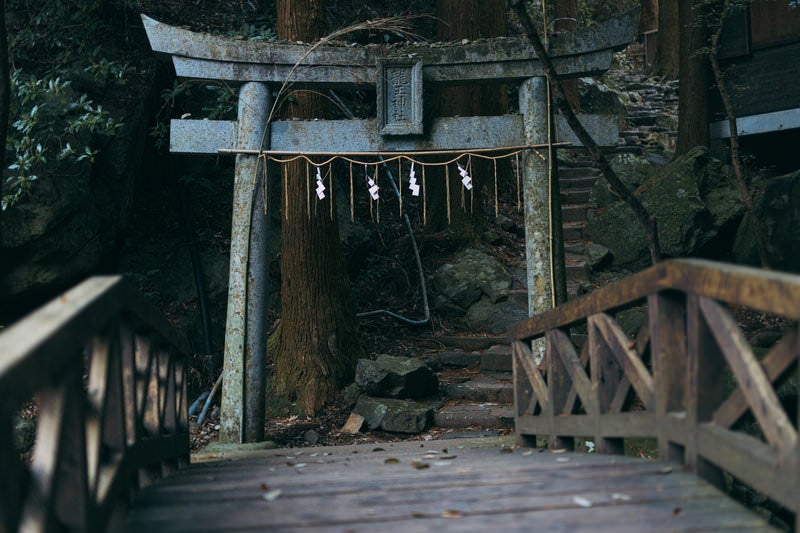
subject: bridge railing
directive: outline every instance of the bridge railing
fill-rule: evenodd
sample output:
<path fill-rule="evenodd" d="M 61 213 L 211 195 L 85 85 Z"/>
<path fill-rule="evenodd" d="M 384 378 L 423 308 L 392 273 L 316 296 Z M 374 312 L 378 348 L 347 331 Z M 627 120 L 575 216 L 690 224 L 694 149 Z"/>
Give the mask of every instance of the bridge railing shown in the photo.
<path fill-rule="evenodd" d="M 713 483 L 724 487 L 726 473 L 778 502 L 797 516 L 800 512 L 800 456 L 796 389 L 798 381 L 800 298 L 800 276 L 698 260 L 667 261 L 516 325 L 510 333 L 514 357 L 516 430 L 524 439 L 546 434 L 550 447 L 572 449 L 577 438 L 592 440 L 598 453 L 624 453 L 624 439 L 656 437 L 661 457 L 679 461 Z M 764 357 L 757 357 L 733 315 L 747 311 L 777 316 L 785 328 L 781 338 Z M 793 405 L 783 405 L 775 389 L 788 380 L 794 382 Z M 637 315 L 642 323 L 637 334 L 631 324 Z M 544 360 L 533 358 L 543 342 Z"/>
<path fill-rule="evenodd" d="M 122 530 L 126 506 L 136 490 L 188 462 L 190 452 L 187 411 L 186 342 L 175 335 L 165 321 L 119 276 L 90 278 L 0 333 L 0 531 L 50 531 L 67 529 L 85 531 Z M 27 400 L 38 409 L 35 444 L 30 459 L 22 459 L 14 444 L 13 417 Z"/>

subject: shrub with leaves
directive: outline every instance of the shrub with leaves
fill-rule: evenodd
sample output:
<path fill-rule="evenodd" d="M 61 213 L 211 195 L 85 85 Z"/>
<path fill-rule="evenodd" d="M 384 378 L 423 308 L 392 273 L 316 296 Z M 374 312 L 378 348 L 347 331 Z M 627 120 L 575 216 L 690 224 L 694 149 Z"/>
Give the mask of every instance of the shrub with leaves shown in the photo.
<path fill-rule="evenodd" d="M 129 0 L 10 0 L 6 3 L 9 34 L 9 54 L 11 65 L 10 125 L 6 148 L 7 167 L 4 171 L 4 188 L 0 206 L 5 210 L 25 198 L 37 181 L 50 176 L 68 174 L 76 171 L 75 164 L 89 163 L 96 157 L 98 136 L 112 135 L 122 124 L 86 94 L 75 90 L 70 80 L 78 78 L 103 88 L 112 83 L 124 84 L 134 67 L 119 59 L 119 51 L 107 47 L 103 43 L 111 42 L 118 31 L 110 21 L 120 19 L 118 15 L 134 5 Z"/>
<path fill-rule="evenodd" d="M 37 79 L 15 70 L 11 78 L 12 121 L 9 133 L 9 144 L 11 151 L 2 206 L 3 211 L 21 200 L 42 175 L 48 173 L 45 166 L 50 165 L 56 168 L 59 163 L 76 163 L 94 160 L 98 150 L 91 148 L 91 141 L 94 135 L 109 135 L 122 125 L 111 117 L 107 111 L 83 94 L 79 96 L 71 87 L 71 83 L 58 78 Z"/>

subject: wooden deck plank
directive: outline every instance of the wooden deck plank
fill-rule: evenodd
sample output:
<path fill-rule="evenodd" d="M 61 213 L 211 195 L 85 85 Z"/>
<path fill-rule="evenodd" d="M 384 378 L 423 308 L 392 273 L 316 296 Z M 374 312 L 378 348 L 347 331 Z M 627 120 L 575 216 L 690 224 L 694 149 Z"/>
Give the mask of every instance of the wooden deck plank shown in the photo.
<path fill-rule="evenodd" d="M 242 530 L 301 531 L 467 531 L 501 527 L 508 531 L 530 531 L 532 527 L 566 531 L 632 531 L 736 528 L 747 531 L 770 530 L 765 522 L 706 483 L 668 463 L 615 456 L 560 454 L 522 448 L 503 451 L 498 446 L 471 448 L 454 440 L 437 443 L 366 446 L 303 451 L 285 450 L 258 453 L 253 457 L 241 456 L 239 460 L 197 464 L 141 492 L 134 505 L 128 521 L 130 531 L 238 531 Z M 274 491 L 281 491 L 274 501 L 264 497 Z M 427 468 L 414 468 L 416 462 L 428 464 Z"/>

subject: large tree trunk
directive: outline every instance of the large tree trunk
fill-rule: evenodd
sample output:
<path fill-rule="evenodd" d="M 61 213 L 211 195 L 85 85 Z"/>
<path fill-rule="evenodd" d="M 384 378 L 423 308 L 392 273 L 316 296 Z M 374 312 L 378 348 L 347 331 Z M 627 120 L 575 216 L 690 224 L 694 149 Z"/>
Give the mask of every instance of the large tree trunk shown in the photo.
<path fill-rule="evenodd" d="M 493 191 L 493 185 L 488 187 L 494 172 L 492 163 L 481 160 L 473 160 L 472 176 L 474 181 L 473 195 L 463 190 L 457 170 L 450 168 L 450 182 L 451 220 L 447 220 L 447 196 L 443 169 L 435 167 L 428 181 L 431 208 L 429 229 L 436 231 L 449 227 L 457 241 L 468 243 L 480 238 L 484 229 L 484 218 L 480 193 L 483 186 Z M 505 0 L 437 0 L 436 6 L 437 28 L 437 39 L 447 41 L 504 36 L 506 32 Z M 508 112 L 507 90 L 505 86 L 493 85 L 489 86 L 455 87 L 441 89 L 435 99 L 436 116 L 454 116 L 499 115 Z M 461 203 L 462 193 L 465 199 L 463 209 Z"/>
<path fill-rule="evenodd" d="M 307 170 L 305 162 L 297 161 L 283 167 L 287 211 L 282 220 L 281 281 L 281 323 L 275 341 L 269 344 L 274 350 L 276 388 L 279 394 L 297 398 L 298 403 L 306 413 L 312 413 L 334 398 L 341 385 L 351 379 L 360 348 L 357 338 L 357 327 L 335 217 L 330 215 L 331 194 L 319 202 L 313 192 L 315 171 L 311 169 L 311 191 L 307 186 Z M 324 34 L 324 0 L 277 0 L 278 38 L 311 42 Z M 299 92 L 287 106 L 284 114 L 299 118 L 318 118 L 322 107 L 319 96 Z M 309 195 L 312 194 L 310 216 L 307 208 Z"/>
<path fill-rule="evenodd" d="M 652 68 L 652 73 L 671 79 L 677 79 L 679 72 L 680 26 L 678 0 L 658 0 L 658 37 L 657 48 Z"/>
<path fill-rule="evenodd" d="M 680 42 L 680 54 L 679 77 L 680 81 L 679 98 L 679 119 L 676 155 L 684 154 L 696 146 L 709 146 L 709 129 L 708 92 L 710 85 L 710 67 L 707 52 L 700 52 L 708 47 L 708 31 L 701 10 L 702 0 L 679 0 Z"/>
<path fill-rule="evenodd" d="M 639 32 L 641 34 L 650 31 L 658 29 L 659 19 L 659 4 L 658 0 L 641 0 L 641 14 Z"/>

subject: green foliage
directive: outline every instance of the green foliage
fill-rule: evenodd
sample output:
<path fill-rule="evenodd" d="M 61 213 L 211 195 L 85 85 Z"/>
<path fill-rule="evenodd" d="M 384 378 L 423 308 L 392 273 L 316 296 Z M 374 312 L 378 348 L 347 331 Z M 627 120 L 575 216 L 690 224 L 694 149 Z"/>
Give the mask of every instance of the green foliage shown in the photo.
<path fill-rule="evenodd" d="M 168 142 L 168 118 L 173 117 L 188 118 L 195 115 L 199 118 L 215 120 L 231 120 L 236 118 L 238 102 L 237 94 L 233 88 L 223 82 L 214 82 L 198 80 L 187 80 L 180 83 L 176 80 L 171 89 L 164 90 L 161 94 L 162 106 L 156 123 L 150 133 L 157 148 L 165 148 Z"/>
<path fill-rule="evenodd" d="M 2 210 L 6 209 L 21 200 L 40 177 L 47 174 L 47 165 L 58 162 L 72 162 L 93 161 L 98 152 L 88 144 L 94 134 L 109 135 L 122 125 L 113 119 L 105 109 L 96 104 L 84 94 L 79 96 L 72 90 L 70 82 L 57 78 L 36 79 L 17 70 L 12 73 L 11 85 L 13 117 L 9 133 L 9 143 L 12 154 L 9 159 L 8 174 L 5 178 L 6 193 L 2 199 Z"/>
<path fill-rule="evenodd" d="M 38 180 L 60 173 L 64 165 L 91 162 L 99 152 L 94 143 L 98 135 L 111 135 L 122 125 L 87 95 L 74 90 L 70 81 L 79 78 L 85 84 L 103 90 L 111 84 L 123 84 L 134 68 L 117 58 L 118 52 L 106 44 L 118 37 L 109 21 L 135 4 L 130 0 L 10 0 L 6 2 L 7 10 L 9 55 L 12 67 L 11 80 L 10 125 L 6 148 L 8 166 L 4 173 L 4 194 L 0 206 L 4 210 L 22 200 Z"/>

